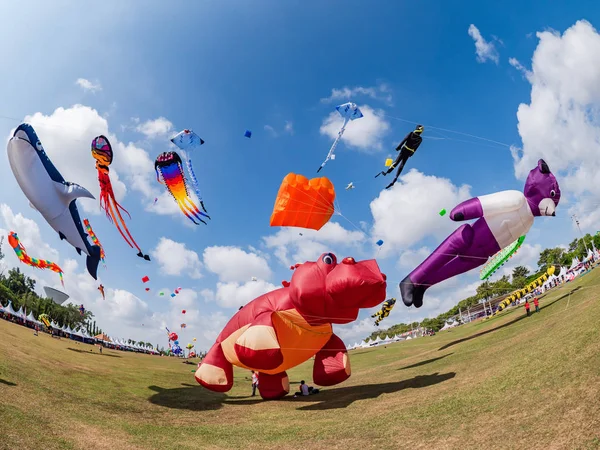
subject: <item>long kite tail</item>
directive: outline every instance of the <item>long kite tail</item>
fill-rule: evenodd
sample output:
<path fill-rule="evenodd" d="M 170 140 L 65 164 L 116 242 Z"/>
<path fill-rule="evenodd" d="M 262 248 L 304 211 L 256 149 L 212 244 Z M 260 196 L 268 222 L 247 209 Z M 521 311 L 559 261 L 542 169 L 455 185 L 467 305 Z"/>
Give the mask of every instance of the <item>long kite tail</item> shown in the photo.
<path fill-rule="evenodd" d="M 138 256 L 147 260 L 150 261 L 149 256 L 144 254 L 131 235 L 123 219 L 117 206 L 115 204 L 114 208 L 112 203 L 109 203 L 111 214 L 114 220 L 115 225 L 124 239 L 132 248 L 135 247 L 138 251 L 137 257 Z M 115 218 L 115 212 L 119 219 L 127 235 L 124 234 L 119 224 Z M 118 205 L 116 201 L 114 203 Z"/>
<path fill-rule="evenodd" d="M 189 197 L 185 197 L 182 201 L 178 202 L 180 208 L 189 219 L 197 225 L 199 225 L 194 219 L 194 218 L 198 220 L 206 225 L 207 224 L 200 216 L 201 213 L 198 208 Z"/>
<path fill-rule="evenodd" d="M 186 158 L 186 164 L 188 171 L 188 173 L 191 179 L 194 186 L 194 189 L 198 198 L 198 200 L 202 202 L 203 200 L 199 187 L 199 184 L 194 172 L 191 159 Z"/>
<path fill-rule="evenodd" d="M 347 124 L 347 120 L 345 120 L 343 125 L 339 132 L 337 137 L 331 147 L 326 158 L 321 165 L 317 171 L 317 173 L 321 171 L 322 169 L 330 159 L 335 159 L 335 157 L 334 152 L 345 130 L 346 124 Z"/>

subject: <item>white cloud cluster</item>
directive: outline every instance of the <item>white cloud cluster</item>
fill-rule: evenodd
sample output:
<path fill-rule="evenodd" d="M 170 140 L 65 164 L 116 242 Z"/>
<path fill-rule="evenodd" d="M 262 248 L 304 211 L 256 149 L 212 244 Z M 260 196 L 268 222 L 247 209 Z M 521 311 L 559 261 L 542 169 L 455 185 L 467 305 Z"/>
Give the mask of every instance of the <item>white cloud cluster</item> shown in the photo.
<path fill-rule="evenodd" d="M 274 127 L 268 124 L 264 126 L 264 130 L 268 132 L 272 137 L 278 137 L 282 135 L 282 134 L 286 134 L 293 135 L 294 133 L 293 122 L 289 121 L 285 121 L 285 125 L 283 127 L 281 131 L 279 131 Z"/>
<path fill-rule="evenodd" d="M 384 114 L 382 110 L 375 110 L 367 105 L 360 105 L 359 107 L 363 114 L 362 118 L 352 121 L 348 124 L 341 140 L 350 147 L 369 152 L 378 151 L 383 147 L 382 140 L 390 131 L 390 125 L 383 116 Z M 333 111 L 324 119 L 320 129 L 320 133 L 327 136 L 332 139 L 336 139 L 343 124 L 343 119 L 337 111 Z"/>
<path fill-rule="evenodd" d="M 254 277 L 265 280 L 271 279 L 272 274 L 271 270 L 265 258 L 254 253 L 245 251 L 238 247 L 228 246 L 212 246 L 205 249 L 203 255 L 203 260 L 207 269 L 217 275 L 220 281 L 227 282 L 242 282 L 249 281 Z"/>
<path fill-rule="evenodd" d="M 380 256 L 384 257 L 394 253 L 401 253 L 428 236 L 443 238 L 456 228 L 456 223 L 450 220 L 447 215 L 440 218 L 439 211 L 444 208 L 449 211 L 457 204 L 471 197 L 469 185 L 457 187 L 449 179 L 425 175 L 414 168 L 400 178 L 398 183 L 391 189 L 382 191 L 378 197 L 371 202 L 370 206 L 374 221 L 372 233 L 374 239 L 381 239 L 386 243 L 381 248 Z"/>
<path fill-rule="evenodd" d="M 313 261 L 323 253 L 330 251 L 336 253 L 336 248 L 340 249 L 357 248 L 365 242 L 366 238 L 365 234 L 359 231 L 351 231 L 346 229 L 336 222 L 328 222 L 319 231 L 289 227 L 283 228 L 273 235 L 262 238 L 267 248 L 272 250 L 281 263 L 287 266 L 300 262 Z"/>
<path fill-rule="evenodd" d="M 468 32 L 469 36 L 471 36 L 475 43 L 476 54 L 478 62 L 483 63 L 488 60 L 492 61 L 498 65 L 499 60 L 499 56 L 497 51 L 493 43 L 485 40 L 481 34 L 478 28 L 472 23 L 469 27 Z"/>
<path fill-rule="evenodd" d="M 181 276 L 186 275 L 194 279 L 202 278 L 201 268 L 202 270 L 202 264 L 198 255 L 195 251 L 188 249 L 184 243 L 177 242 L 162 236 L 156 247 L 151 253 L 154 259 L 159 265 L 162 272 L 165 275 Z"/>
<path fill-rule="evenodd" d="M 217 275 L 219 280 L 215 290 L 204 289 L 201 293 L 205 300 L 215 302 L 224 308 L 235 308 L 244 305 L 258 296 L 278 288 L 268 281 L 272 277 L 272 272 L 265 257 L 254 251 L 247 252 L 238 247 L 228 246 L 213 246 L 205 249 L 203 255 L 204 264 L 207 269 Z"/>
<path fill-rule="evenodd" d="M 539 42 L 532 59 L 532 68 L 527 77 L 532 86 L 530 104 L 520 104 L 517 114 L 518 129 L 523 145 L 522 151 L 512 148 L 516 176 L 523 180 L 541 157 L 545 159 L 553 173 L 560 173 L 559 181 L 563 194 L 577 196 L 577 202 L 570 212 L 578 212 L 582 218 L 581 223 L 583 229 L 590 229 L 600 216 L 600 160 L 597 156 L 600 144 L 600 55 L 600 35 L 588 21 L 578 21 L 562 34 L 552 31 L 537 32 Z"/>
<path fill-rule="evenodd" d="M 141 123 L 136 127 L 136 131 L 137 131 L 145 135 L 146 137 L 151 139 L 164 136 L 168 133 L 172 132 L 173 128 L 173 124 L 167 119 L 163 117 L 159 117 L 159 118 Z"/>
<path fill-rule="evenodd" d="M 99 82 L 94 83 L 84 78 L 79 78 L 76 80 L 76 84 L 81 87 L 84 91 L 88 91 L 94 93 L 98 91 L 102 90 L 102 88 Z"/>
<path fill-rule="evenodd" d="M 388 104 L 392 105 L 392 95 L 390 87 L 387 84 L 381 83 L 377 86 L 365 87 L 359 86 L 353 87 L 333 88 L 329 97 L 321 98 L 321 103 L 330 103 L 336 101 L 350 101 L 357 97 L 369 97 L 376 100 L 382 101 Z"/>

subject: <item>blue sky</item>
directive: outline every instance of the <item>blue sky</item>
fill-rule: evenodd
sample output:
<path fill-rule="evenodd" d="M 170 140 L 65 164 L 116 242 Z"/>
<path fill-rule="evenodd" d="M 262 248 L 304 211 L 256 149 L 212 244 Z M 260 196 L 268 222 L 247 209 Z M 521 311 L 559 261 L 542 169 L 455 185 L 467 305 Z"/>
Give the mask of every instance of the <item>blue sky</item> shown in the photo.
<path fill-rule="evenodd" d="M 26 117 L 39 113 L 37 131 L 51 158 L 65 177 L 92 190 L 98 187 L 88 146 L 95 134 L 106 131 L 123 146 L 112 169 L 122 184 L 121 199 L 134 218 L 127 225 L 144 251 L 156 250 L 162 237 L 185 246 L 186 253 L 166 244 L 151 264 L 138 259 L 92 202 L 84 210 L 106 250 L 108 269 L 100 271 L 101 281 L 109 290 L 107 302 L 98 301 L 94 283 L 84 272 L 84 259 L 59 240 L 37 212 L 29 208 L 7 164 L 2 165 L 3 230 L 20 225 L 19 235 L 31 232 L 29 253 L 46 252 L 74 270 L 66 290 L 93 310 L 103 328 L 117 336 L 157 340 L 163 324 L 175 328 L 184 321 L 205 347 L 235 310 L 233 303 L 258 287 L 248 285 L 250 275 L 260 277 L 259 284 L 266 289 L 291 276 L 281 249 L 289 243 L 287 259 L 313 254 L 324 248 L 364 258 L 377 254 L 373 244 L 379 237 L 387 241 L 377 258 L 389 281 L 389 295 L 397 295 L 397 283 L 456 226 L 436 214 L 441 207 L 451 210 L 453 200 L 506 189 L 522 189 L 523 180 L 515 177 L 541 155 L 567 179 L 558 218 L 536 220 L 519 263 L 534 265 L 540 248 L 567 243 L 577 236 L 567 211 L 587 217 L 583 227 L 595 232 L 600 193 L 581 179 L 598 173 L 589 166 L 598 134 L 595 124 L 570 115 L 566 106 L 574 98 L 584 110 L 600 99 L 594 81 L 599 74 L 592 64 L 550 64 L 552 58 L 578 58 L 577 45 L 596 46 L 597 33 L 575 23 L 583 18 L 595 25 L 599 7 L 592 2 L 555 2 L 551 8 L 544 2 L 488 4 L 462 1 L 459 9 L 444 2 L 379 2 L 376 8 L 357 1 L 305 2 L 289 1 L 171 2 L 118 2 L 75 5 L 71 2 L 25 2 L 27 6 L 1 5 L 0 16 L 10 18 L 0 30 L 0 55 L 6 66 L 1 72 L 0 134 L 6 136 Z M 314 177 L 334 138 L 322 126 L 336 105 L 351 100 L 375 114 L 350 124 L 336 157 L 321 173 L 333 181 L 343 216 L 332 219 L 340 225 L 300 240 L 295 232 L 269 228 L 269 218 L 280 182 L 289 171 Z M 211 221 L 208 226 L 190 226 L 164 194 L 155 208 L 150 203 L 161 190 L 148 163 L 169 147 L 168 138 L 183 128 L 193 128 L 206 142 L 194 162 Z M 406 178 L 390 192 L 380 193 L 388 179 L 372 179 L 403 136 L 411 129 L 411 120 L 425 124 L 424 143 L 405 169 Z M 397 306 L 387 324 L 440 313 L 471 293 L 477 273 L 454 280 L 431 295 L 437 299 L 416 311 Z M 557 130 L 556 123 L 589 139 L 569 144 L 571 156 L 564 159 L 565 143 L 557 139 L 542 145 Z M 340 331 L 347 342 L 366 336 L 371 330 L 365 311 L 356 324 Z M 532 98 L 532 86 L 557 102 L 556 112 L 547 117 L 535 112 L 552 110 Z M 509 147 L 439 129 L 475 135 L 521 148 L 522 159 L 514 160 Z M 154 295 L 159 289 L 181 287 L 188 291 L 175 301 Z M 472 23 L 481 32 L 483 51 L 479 58 L 468 30 Z M 57 282 L 51 276 L 22 266 L 48 284 Z M 145 294 L 140 278 L 149 274 L 153 294 Z M 532 115 L 516 116 L 521 103 L 531 105 Z M 535 35 L 550 28 L 558 31 L 558 37 Z M 588 74 L 575 88 L 566 82 Z M 345 88 L 353 94 L 348 98 L 334 94 Z M 573 39 L 559 36 L 573 26 Z M 350 180 L 358 187 L 351 192 L 343 189 Z M 252 139 L 243 138 L 245 129 L 253 130 Z M 540 57 L 532 73 L 532 55 Z M 178 277 L 183 258 L 189 264 Z"/>

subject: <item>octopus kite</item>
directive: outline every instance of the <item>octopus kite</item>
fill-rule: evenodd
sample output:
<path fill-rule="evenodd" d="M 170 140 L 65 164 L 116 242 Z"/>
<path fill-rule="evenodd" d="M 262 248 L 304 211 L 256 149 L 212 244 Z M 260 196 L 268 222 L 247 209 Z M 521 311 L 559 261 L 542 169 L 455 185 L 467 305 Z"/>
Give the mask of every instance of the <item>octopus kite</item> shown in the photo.
<path fill-rule="evenodd" d="M 16 233 L 11 231 L 8 237 L 9 243 L 15 252 L 20 261 L 25 264 L 42 269 L 48 269 L 53 271 L 59 274 L 60 280 L 64 288 L 63 274 L 63 270 L 55 263 L 47 260 L 41 260 L 31 257 L 27 254 L 26 250 L 20 242 L 18 237 Z"/>
<path fill-rule="evenodd" d="M 100 206 L 105 212 L 110 221 L 114 223 L 121 235 L 131 248 L 135 247 L 138 251 L 138 256 L 150 262 L 150 257 L 144 254 L 131 235 L 121 215 L 119 209 L 125 212 L 131 218 L 127 210 L 116 201 L 109 175 L 109 166 L 112 162 L 113 158 L 113 150 L 108 140 L 105 136 L 101 135 L 93 139 L 91 147 L 92 156 L 96 159 L 96 167 L 101 190 L 100 197 Z M 122 230 L 119 221 L 122 226 Z"/>
<path fill-rule="evenodd" d="M 199 225 L 196 219 L 205 224 L 207 223 L 200 216 L 211 218 L 207 214 L 203 213 L 194 203 L 189 196 L 187 185 L 180 156 L 175 152 L 164 152 L 156 158 L 155 165 L 155 169 L 158 182 L 165 185 L 181 210 L 194 224 Z"/>
<path fill-rule="evenodd" d="M 100 257 L 103 264 L 105 264 L 105 252 L 99 240 L 95 234 L 88 219 L 84 219 L 83 222 L 86 231 L 89 237 L 91 238 L 92 242 L 100 248 Z"/>
<path fill-rule="evenodd" d="M 204 203 L 202 195 L 199 188 L 199 184 L 192 165 L 192 161 L 190 156 L 187 152 L 192 153 L 206 142 L 193 131 L 186 128 L 170 140 L 182 150 L 184 150 L 184 155 L 189 176 L 193 183 L 194 189 L 201 207 L 204 212 L 207 213 Z"/>

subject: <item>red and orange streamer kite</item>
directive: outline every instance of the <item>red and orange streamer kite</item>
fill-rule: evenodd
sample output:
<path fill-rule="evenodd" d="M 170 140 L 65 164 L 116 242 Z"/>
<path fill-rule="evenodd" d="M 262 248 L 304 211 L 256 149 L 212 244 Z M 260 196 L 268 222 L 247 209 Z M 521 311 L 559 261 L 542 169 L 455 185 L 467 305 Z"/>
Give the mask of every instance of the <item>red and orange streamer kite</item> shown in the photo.
<path fill-rule="evenodd" d="M 121 215 L 119 209 L 125 212 L 131 218 L 127 210 L 116 201 L 109 175 L 109 166 L 112 162 L 113 158 L 113 150 L 108 140 L 105 136 L 101 135 L 93 139 L 91 147 L 92 156 L 96 159 L 96 167 L 101 190 L 100 197 L 100 204 L 110 221 L 114 223 L 120 233 L 129 246 L 138 250 L 138 256 L 150 261 L 149 256 L 144 254 L 131 235 Z"/>

